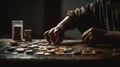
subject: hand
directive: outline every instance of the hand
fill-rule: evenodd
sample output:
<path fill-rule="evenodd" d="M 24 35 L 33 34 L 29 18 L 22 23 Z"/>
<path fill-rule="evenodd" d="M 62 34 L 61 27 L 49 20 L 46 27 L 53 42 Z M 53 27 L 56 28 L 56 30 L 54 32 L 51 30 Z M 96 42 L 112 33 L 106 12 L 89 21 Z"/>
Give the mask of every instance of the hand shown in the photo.
<path fill-rule="evenodd" d="M 52 28 L 44 33 L 44 36 L 47 41 L 51 44 L 52 43 L 53 44 L 57 44 L 63 41 L 64 36 L 64 32 L 62 28 L 58 27 L 53 27 L 55 28 Z"/>
<path fill-rule="evenodd" d="M 104 42 L 105 37 L 104 37 L 107 32 L 107 31 L 100 29 L 90 28 L 87 30 L 82 34 L 83 42 L 89 44 L 87 45 L 91 44 L 100 43 Z"/>

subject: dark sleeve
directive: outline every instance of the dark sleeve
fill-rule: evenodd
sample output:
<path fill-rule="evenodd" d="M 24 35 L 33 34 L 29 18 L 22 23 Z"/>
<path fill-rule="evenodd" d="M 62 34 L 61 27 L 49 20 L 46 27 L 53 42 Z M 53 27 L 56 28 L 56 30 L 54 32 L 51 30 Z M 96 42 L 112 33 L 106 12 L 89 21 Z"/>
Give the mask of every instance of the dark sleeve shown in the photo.
<path fill-rule="evenodd" d="M 109 31 L 105 36 L 105 42 L 109 44 L 112 44 L 114 46 L 120 46 L 120 32 L 118 31 Z"/>
<path fill-rule="evenodd" d="M 100 2 L 102 1 L 98 0 L 97 1 L 90 3 L 89 3 L 86 5 L 80 8 L 76 8 L 75 10 L 69 10 L 68 12 L 68 16 L 70 16 L 74 19 L 76 20 L 75 23 L 77 27 L 80 31 L 82 33 L 91 27 L 93 27 L 97 28 L 98 26 L 98 29 L 100 24 L 99 23 L 99 18 L 98 20 L 99 16 L 99 12 Z"/>

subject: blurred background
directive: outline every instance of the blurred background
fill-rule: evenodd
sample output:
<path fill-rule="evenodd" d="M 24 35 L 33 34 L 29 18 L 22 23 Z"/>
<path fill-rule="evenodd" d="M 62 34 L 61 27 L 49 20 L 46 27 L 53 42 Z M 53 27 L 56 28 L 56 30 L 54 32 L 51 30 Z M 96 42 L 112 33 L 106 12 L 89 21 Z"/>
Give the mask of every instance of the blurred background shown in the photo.
<path fill-rule="evenodd" d="M 12 36 L 12 20 L 23 20 L 24 28 L 25 29 L 32 29 L 32 37 L 35 38 L 43 38 L 43 33 L 47 30 L 57 25 L 66 15 L 68 10 L 76 10 L 74 9 L 82 6 L 85 6 L 87 3 L 95 1 L 93 0 L 0 0 L 0 37 L 3 38 L 11 38 Z M 79 39 L 81 38 L 81 33 L 77 30 L 79 29 L 76 29 L 68 31 L 65 33 L 65 36 L 66 38 Z"/>

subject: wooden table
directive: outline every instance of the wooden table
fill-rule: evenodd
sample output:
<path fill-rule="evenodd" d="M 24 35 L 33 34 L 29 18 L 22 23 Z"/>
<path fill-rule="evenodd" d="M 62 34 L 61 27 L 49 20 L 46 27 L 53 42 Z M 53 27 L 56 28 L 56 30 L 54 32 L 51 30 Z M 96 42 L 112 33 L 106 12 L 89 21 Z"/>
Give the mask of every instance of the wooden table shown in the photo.
<path fill-rule="evenodd" d="M 24 64 L 29 65 L 48 65 L 55 66 L 56 64 L 61 66 L 64 65 L 64 66 L 67 65 L 65 66 L 74 65 L 72 66 L 77 65 L 86 65 L 86 63 L 91 65 L 98 64 L 102 65 L 103 64 L 108 64 L 110 65 L 111 63 L 117 65 L 115 64 L 119 64 L 120 60 L 120 56 L 118 55 L 114 56 L 113 49 L 117 49 L 115 48 L 114 48 L 110 45 L 97 44 L 96 46 L 92 47 L 87 46 L 87 45 L 82 43 L 81 40 L 64 40 L 63 42 L 58 45 L 68 46 L 73 48 L 80 49 L 84 50 L 89 47 L 90 48 L 96 49 L 95 50 L 100 52 L 99 54 L 91 55 L 82 55 L 74 56 L 76 55 L 72 56 L 59 55 L 43 56 L 27 55 L 12 55 L 2 54 L 1 52 L 0 57 L 0 64 L 7 65 L 5 64 L 12 65 L 16 65 L 14 64 L 21 65 L 26 65 Z M 9 45 L 11 39 L 0 39 L 0 43 L 1 47 L 3 45 Z M 34 39 L 37 40 L 45 40 L 43 39 Z"/>

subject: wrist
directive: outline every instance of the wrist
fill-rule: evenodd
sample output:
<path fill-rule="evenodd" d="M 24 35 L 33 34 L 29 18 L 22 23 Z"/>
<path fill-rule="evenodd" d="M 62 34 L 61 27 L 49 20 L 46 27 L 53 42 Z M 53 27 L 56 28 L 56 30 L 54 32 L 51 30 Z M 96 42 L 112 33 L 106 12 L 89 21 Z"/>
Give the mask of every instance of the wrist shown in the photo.
<path fill-rule="evenodd" d="M 64 32 L 65 30 L 65 28 L 61 25 L 57 25 L 55 28 L 60 30 Z"/>

